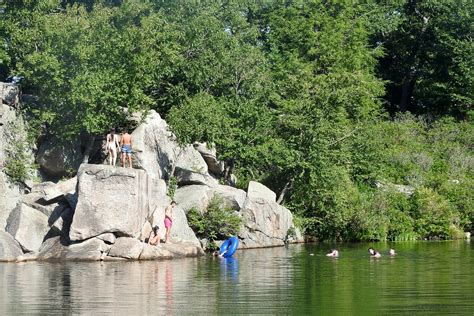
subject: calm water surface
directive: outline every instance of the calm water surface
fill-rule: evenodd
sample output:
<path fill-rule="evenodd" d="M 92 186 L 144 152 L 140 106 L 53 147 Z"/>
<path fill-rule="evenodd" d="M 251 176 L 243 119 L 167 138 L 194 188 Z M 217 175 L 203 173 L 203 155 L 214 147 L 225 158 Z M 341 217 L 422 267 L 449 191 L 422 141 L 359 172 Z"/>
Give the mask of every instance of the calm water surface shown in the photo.
<path fill-rule="evenodd" d="M 462 242 L 421 242 L 386 244 L 337 244 L 341 257 L 337 259 L 329 258 L 324 255 L 334 244 L 309 244 L 265 249 L 238 251 L 231 259 L 221 259 L 209 257 L 152 262 L 51 263 L 0 263 L 0 315 L 25 314 L 52 314 L 179 315 L 212 314 L 379 315 L 393 314 L 474 315 L 473 243 Z M 397 249 L 398 255 L 392 259 L 386 255 L 379 259 L 369 259 L 367 251 L 368 246 L 373 246 L 385 255 L 390 247 Z"/>

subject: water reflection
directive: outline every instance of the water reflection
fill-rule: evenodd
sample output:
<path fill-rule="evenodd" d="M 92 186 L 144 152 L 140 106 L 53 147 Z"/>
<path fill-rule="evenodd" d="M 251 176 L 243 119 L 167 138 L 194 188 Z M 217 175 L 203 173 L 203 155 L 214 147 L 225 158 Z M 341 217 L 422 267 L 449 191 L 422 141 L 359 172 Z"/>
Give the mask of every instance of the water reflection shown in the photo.
<path fill-rule="evenodd" d="M 0 264 L 0 315 L 25 314 L 124 314 L 141 315 L 158 314 L 162 315 L 203 314 L 380 314 L 403 314 L 420 311 L 426 314 L 471 314 L 474 310 L 474 277 L 471 273 L 474 259 L 472 255 L 473 243 L 454 242 L 432 243 L 399 243 L 395 245 L 398 254 L 395 258 L 386 255 L 378 259 L 370 259 L 367 253 L 367 244 L 339 244 L 340 255 L 338 259 L 325 257 L 327 245 L 318 244 L 254 250 L 239 251 L 231 258 L 218 258 L 210 257 L 152 262 L 55 263 Z M 376 249 L 381 249 L 383 254 L 394 245 L 388 244 L 375 244 Z"/>

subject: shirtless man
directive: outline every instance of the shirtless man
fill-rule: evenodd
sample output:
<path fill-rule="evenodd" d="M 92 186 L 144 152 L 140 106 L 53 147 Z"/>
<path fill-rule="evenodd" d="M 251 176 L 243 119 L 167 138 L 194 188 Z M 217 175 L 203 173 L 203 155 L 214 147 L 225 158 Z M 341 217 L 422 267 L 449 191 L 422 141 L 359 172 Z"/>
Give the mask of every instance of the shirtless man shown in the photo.
<path fill-rule="evenodd" d="M 121 148 L 121 161 L 122 167 L 125 167 L 126 156 L 128 156 L 129 167 L 132 168 L 132 160 L 131 156 L 132 152 L 132 144 L 133 144 L 131 135 L 129 134 L 127 129 L 124 129 L 124 132 L 121 138 L 120 144 Z"/>

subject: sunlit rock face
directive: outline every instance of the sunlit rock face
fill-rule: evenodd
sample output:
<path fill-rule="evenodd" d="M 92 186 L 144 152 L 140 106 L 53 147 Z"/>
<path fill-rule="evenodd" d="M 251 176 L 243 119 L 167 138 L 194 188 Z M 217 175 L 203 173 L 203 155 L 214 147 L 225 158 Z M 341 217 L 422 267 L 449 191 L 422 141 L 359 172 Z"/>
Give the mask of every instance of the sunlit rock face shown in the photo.
<path fill-rule="evenodd" d="M 81 166 L 78 175 L 78 200 L 69 235 L 72 242 L 86 239 L 106 233 L 115 233 L 122 236 L 139 237 L 146 219 L 152 212 L 157 204 L 156 199 L 160 195 L 155 191 L 160 187 L 142 170 L 99 165 L 85 165 Z"/>

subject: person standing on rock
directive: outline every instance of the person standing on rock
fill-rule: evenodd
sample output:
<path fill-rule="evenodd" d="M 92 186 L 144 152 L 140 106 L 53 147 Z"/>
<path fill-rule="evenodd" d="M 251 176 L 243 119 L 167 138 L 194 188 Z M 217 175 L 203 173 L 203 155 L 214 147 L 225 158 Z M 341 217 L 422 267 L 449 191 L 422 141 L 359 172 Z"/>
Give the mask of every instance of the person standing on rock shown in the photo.
<path fill-rule="evenodd" d="M 124 133 L 122 135 L 120 143 L 121 149 L 121 161 L 122 167 L 126 167 L 126 156 L 128 156 L 129 167 L 132 168 L 132 160 L 131 156 L 132 152 L 132 138 L 130 134 L 128 134 L 128 129 L 124 129 Z"/>
<path fill-rule="evenodd" d="M 175 200 L 174 202 L 173 200 L 170 205 L 165 209 L 165 214 L 164 223 L 166 230 L 165 239 L 165 243 L 171 243 L 170 240 L 170 233 L 172 225 L 172 210 L 176 204 Z"/>
<path fill-rule="evenodd" d="M 105 146 L 108 153 L 109 166 L 110 165 L 116 166 L 117 153 L 117 149 L 119 148 L 119 137 L 115 132 L 115 128 L 111 128 L 109 135 L 108 133 L 106 137 L 106 142 Z"/>

